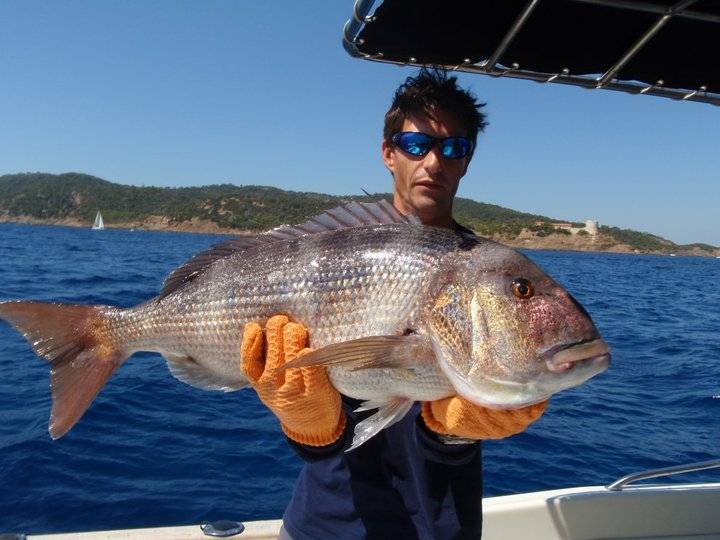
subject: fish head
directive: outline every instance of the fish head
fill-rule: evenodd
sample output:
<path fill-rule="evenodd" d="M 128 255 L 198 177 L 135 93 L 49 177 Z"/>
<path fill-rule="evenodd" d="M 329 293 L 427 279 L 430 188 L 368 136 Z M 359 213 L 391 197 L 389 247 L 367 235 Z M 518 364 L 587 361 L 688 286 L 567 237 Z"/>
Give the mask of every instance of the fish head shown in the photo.
<path fill-rule="evenodd" d="M 480 405 L 495 408 L 518 408 L 543 401 L 556 392 L 578 385 L 609 367 L 610 352 L 586 310 L 562 287 L 522 254 L 498 244 L 486 243 L 474 248 L 446 274 L 446 280 L 433 300 L 429 315 L 432 340 L 440 365 L 460 395 Z"/>

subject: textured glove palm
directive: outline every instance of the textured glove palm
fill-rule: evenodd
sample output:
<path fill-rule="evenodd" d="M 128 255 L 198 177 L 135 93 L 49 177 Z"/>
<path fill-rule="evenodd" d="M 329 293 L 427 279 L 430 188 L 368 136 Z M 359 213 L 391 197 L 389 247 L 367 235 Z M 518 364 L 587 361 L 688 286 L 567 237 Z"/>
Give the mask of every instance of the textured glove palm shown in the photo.
<path fill-rule="evenodd" d="M 300 324 L 289 322 L 286 316 L 279 315 L 270 318 L 263 329 L 256 323 L 245 324 L 241 349 L 241 368 L 252 384 L 260 399 L 279 419 L 284 433 L 293 441 L 310 446 L 325 446 L 338 440 L 345 428 L 345 417 L 342 411 L 340 394 L 332 387 L 323 366 L 304 367 L 286 370 L 280 369 L 285 363 L 311 350 L 306 348 L 308 331 Z"/>
<path fill-rule="evenodd" d="M 423 403 L 421 414 L 426 426 L 431 430 L 442 435 L 450 435 L 478 440 L 483 439 L 499 439 L 522 432 L 542 415 L 547 405 L 547 401 L 519 409 L 511 410 L 501 410 L 491 409 L 479 406 L 459 396 L 455 396 L 439 400 Z"/>

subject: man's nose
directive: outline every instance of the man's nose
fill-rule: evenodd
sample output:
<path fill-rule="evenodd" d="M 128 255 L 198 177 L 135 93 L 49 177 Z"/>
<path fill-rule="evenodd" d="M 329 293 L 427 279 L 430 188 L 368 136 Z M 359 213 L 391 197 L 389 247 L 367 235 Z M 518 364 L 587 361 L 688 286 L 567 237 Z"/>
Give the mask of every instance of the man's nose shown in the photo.
<path fill-rule="evenodd" d="M 426 170 L 431 171 L 439 171 L 441 168 L 443 159 L 445 159 L 442 155 L 440 145 L 435 144 L 425 156 L 423 162 L 423 166 Z"/>

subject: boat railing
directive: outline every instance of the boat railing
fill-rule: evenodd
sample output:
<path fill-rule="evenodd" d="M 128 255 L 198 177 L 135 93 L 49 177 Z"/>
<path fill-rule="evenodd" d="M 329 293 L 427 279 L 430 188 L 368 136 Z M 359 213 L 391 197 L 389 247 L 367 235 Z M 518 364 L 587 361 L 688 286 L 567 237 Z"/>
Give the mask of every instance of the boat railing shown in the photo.
<path fill-rule="evenodd" d="M 625 487 L 635 482 L 648 479 L 668 476 L 678 474 L 687 473 L 716 468 L 720 468 L 720 459 L 700 462 L 644 471 L 627 475 L 608 485 L 607 489 L 611 491 L 620 491 Z"/>

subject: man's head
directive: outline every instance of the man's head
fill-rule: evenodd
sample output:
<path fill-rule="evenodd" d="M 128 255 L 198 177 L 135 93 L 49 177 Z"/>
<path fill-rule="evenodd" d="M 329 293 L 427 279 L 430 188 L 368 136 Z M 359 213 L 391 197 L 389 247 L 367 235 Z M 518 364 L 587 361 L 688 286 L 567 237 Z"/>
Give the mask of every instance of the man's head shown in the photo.
<path fill-rule="evenodd" d="M 457 77 L 448 77 L 442 72 L 423 69 L 414 77 L 408 77 L 395 93 L 393 102 L 385 117 L 382 149 L 383 161 L 394 177 L 394 204 L 403 213 L 415 213 L 424 223 L 448 227 L 451 223 L 452 203 L 460 180 L 465 173 L 473 153 L 478 133 L 485 128 L 485 116 L 479 109 L 485 105 L 478 103 L 473 95 L 457 86 Z M 438 141 L 413 135 L 398 136 L 398 133 L 419 132 L 436 139 L 449 139 L 444 141 Z"/>

